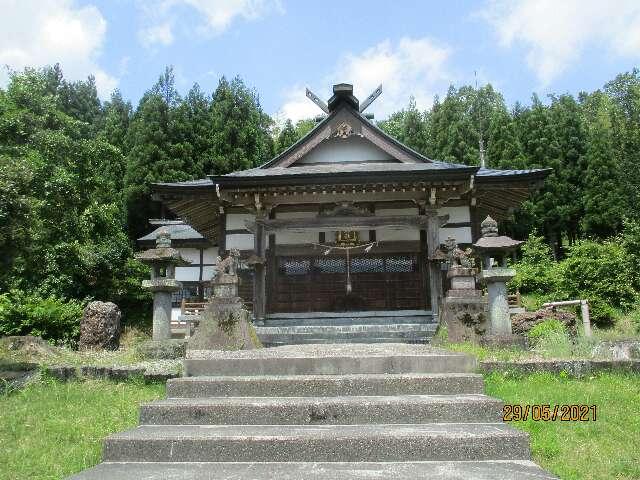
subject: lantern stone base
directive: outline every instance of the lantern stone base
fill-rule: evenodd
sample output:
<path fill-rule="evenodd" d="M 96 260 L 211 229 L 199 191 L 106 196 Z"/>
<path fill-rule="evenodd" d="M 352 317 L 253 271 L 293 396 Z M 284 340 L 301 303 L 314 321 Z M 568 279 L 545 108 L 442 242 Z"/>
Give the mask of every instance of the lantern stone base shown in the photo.
<path fill-rule="evenodd" d="M 478 279 L 487 285 L 488 305 L 490 324 L 490 334 L 499 336 L 512 335 L 512 329 L 508 301 L 506 283 L 513 278 L 516 274 L 514 269 L 502 267 L 484 270 L 478 275 Z"/>
<path fill-rule="evenodd" d="M 167 340 L 171 338 L 171 329 L 170 325 L 171 321 L 172 295 L 171 291 L 162 290 L 164 291 L 155 291 L 153 301 L 153 329 L 152 340 Z"/>
<path fill-rule="evenodd" d="M 443 300 L 442 313 L 442 322 L 446 325 L 449 342 L 462 342 L 467 341 L 476 342 L 487 331 L 487 305 L 486 300 L 476 288 L 475 279 L 476 270 L 472 268 L 454 266 L 449 270 L 447 277 L 450 281 L 451 288 L 447 292 L 447 297 Z"/>

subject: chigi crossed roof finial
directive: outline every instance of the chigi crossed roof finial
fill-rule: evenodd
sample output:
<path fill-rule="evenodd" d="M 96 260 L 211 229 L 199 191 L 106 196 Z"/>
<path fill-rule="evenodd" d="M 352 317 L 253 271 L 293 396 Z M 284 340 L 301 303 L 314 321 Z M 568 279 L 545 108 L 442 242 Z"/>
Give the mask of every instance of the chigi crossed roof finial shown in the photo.
<path fill-rule="evenodd" d="M 306 90 L 306 96 L 325 113 L 328 114 L 336 109 L 336 107 L 343 102 L 346 102 L 361 113 L 373 103 L 382 93 L 382 85 L 379 85 L 366 99 L 362 104 L 359 104 L 359 100 L 353 95 L 353 84 L 341 83 L 333 85 L 333 95 L 327 103 L 322 100 L 308 88 Z"/>

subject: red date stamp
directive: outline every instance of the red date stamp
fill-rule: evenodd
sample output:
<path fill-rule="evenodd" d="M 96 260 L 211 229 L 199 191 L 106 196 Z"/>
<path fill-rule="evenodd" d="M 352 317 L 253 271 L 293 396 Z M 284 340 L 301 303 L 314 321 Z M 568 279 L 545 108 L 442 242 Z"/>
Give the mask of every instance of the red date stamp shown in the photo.
<path fill-rule="evenodd" d="M 503 407 L 503 422 L 518 421 L 525 421 L 529 419 L 536 421 L 579 421 L 583 422 L 596 421 L 597 417 L 597 405 L 591 405 L 579 404 L 567 405 L 529 405 L 507 404 Z"/>

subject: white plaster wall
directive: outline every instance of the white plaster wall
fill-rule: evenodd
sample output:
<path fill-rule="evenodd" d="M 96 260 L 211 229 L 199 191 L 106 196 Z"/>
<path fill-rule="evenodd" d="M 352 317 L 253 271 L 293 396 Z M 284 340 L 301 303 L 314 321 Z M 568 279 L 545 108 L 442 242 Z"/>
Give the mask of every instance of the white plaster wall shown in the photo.
<path fill-rule="evenodd" d="M 181 281 L 199 281 L 199 276 L 200 266 L 189 266 L 187 267 L 176 267 L 176 280 Z"/>
<path fill-rule="evenodd" d="M 405 228 L 396 228 L 384 227 L 376 230 L 376 241 L 415 241 L 420 240 L 419 230 L 415 229 Z"/>
<path fill-rule="evenodd" d="M 203 263 L 206 264 L 213 264 L 217 263 L 217 259 L 218 253 L 219 252 L 218 247 L 211 247 L 206 249 L 205 249 L 203 253 Z"/>
<path fill-rule="evenodd" d="M 400 228 L 383 227 L 376 229 L 376 241 L 416 241 L 420 239 L 420 234 L 418 229 L 414 228 Z M 411 215 L 418 215 L 418 208 L 411 207 L 409 208 L 376 208 L 375 215 L 378 216 Z"/>
<path fill-rule="evenodd" d="M 211 280 L 215 271 L 216 267 L 210 266 L 207 266 L 203 267 L 203 281 L 206 281 Z"/>
<path fill-rule="evenodd" d="M 242 230 L 246 229 L 245 221 L 252 221 L 256 218 L 251 214 L 246 214 L 230 213 L 226 215 L 226 230 Z"/>
<path fill-rule="evenodd" d="M 254 238 L 253 234 L 231 234 L 226 236 L 226 248 L 228 249 L 235 248 L 241 250 L 254 250 Z"/>
<path fill-rule="evenodd" d="M 276 245 L 295 244 L 303 244 L 318 243 L 318 231 L 300 231 L 294 231 L 278 232 L 275 234 L 276 238 Z M 276 212 L 276 218 L 279 219 L 314 218 L 319 214 L 315 211 L 302 211 L 300 212 Z"/>
<path fill-rule="evenodd" d="M 294 164 L 323 163 L 362 162 L 367 162 L 386 161 L 395 160 L 391 156 L 368 141 L 358 136 L 352 136 L 347 139 L 335 138 L 323 141 L 320 145 L 313 149 Z"/>
<path fill-rule="evenodd" d="M 438 209 L 438 214 L 443 215 L 448 214 L 450 217 L 448 222 L 454 223 L 471 222 L 470 214 L 470 210 L 469 206 L 456 206 L 454 207 L 442 207 Z"/>
<path fill-rule="evenodd" d="M 179 317 L 181 314 L 181 309 L 179 308 L 175 308 L 174 306 L 171 311 L 171 321 L 178 321 Z"/>
<path fill-rule="evenodd" d="M 200 264 L 200 250 L 196 248 L 178 248 L 180 253 L 183 258 L 189 261 L 193 264 Z"/>
<path fill-rule="evenodd" d="M 472 243 L 471 227 L 462 227 L 450 228 L 442 227 L 439 232 L 439 239 L 440 243 L 444 243 L 446 239 L 450 236 L 454 237 L 457 243 Z"/>

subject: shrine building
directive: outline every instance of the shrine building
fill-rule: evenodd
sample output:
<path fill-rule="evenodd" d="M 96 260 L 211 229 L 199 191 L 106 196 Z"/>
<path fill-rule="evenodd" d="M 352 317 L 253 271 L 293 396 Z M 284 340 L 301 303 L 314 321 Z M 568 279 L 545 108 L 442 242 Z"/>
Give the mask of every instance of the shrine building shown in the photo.
<path fill-rule="evenodd" d="M 199 234 L 200 262 L 198 281 L 204 285 L 211 277 L 203 274 L 213 261 L 204 262 L 202 248 L 215 248 L 222 258 L 232 249 L 239 250 L 242 260 L 240 294 L 251 309 L 258 332 L 266 345 L 326 341 L 418 341 L 430 338 L 438 321 L 438 308 L 445 290 L 442 258 L 435 253 L 447 237 L 453 237 L 461 247 L 470 245 L 480 237 L 480 223 L 488 214 L 498 220 L 504 219 L 541 185 L 549 170 L 497 170 L 432 160 L 409 148 L 379 129 L 363 112 L 375 98 L 377 91 L 361 105 L 349 84 L 337 84 L 327 104 L 307 93 L 327 115 L 303 138 L 270 161 L 258 167 L 194 181 L 153 184 L 154 196 Z"/>

